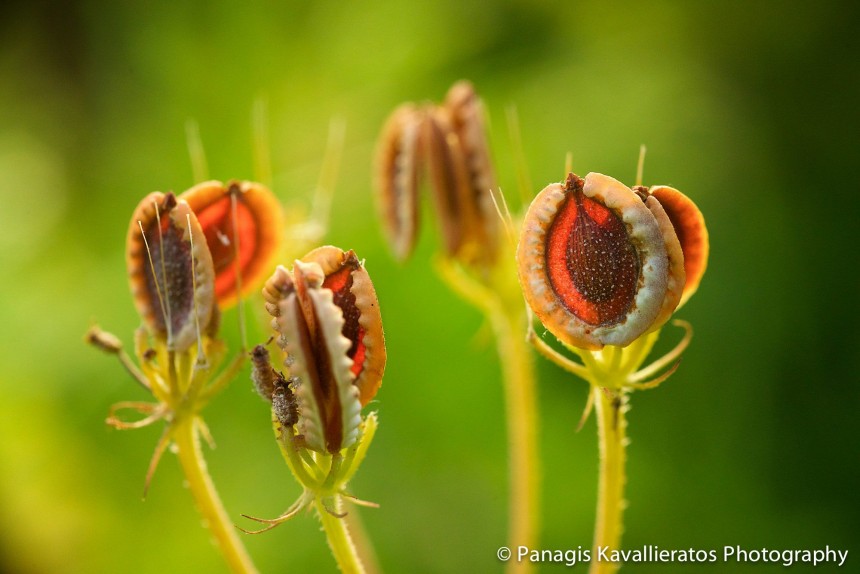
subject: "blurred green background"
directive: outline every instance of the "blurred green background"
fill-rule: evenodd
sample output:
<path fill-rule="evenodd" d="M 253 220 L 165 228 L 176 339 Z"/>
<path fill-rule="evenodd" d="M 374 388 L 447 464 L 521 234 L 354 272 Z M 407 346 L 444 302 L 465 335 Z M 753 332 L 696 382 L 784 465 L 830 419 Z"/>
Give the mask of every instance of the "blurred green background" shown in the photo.
<path fill-rule="evenodd" d="M 694 323 L 695 337 L 677 374 L 659 390 L 632 395 L 626 547 L 697 548 L 846 548 L 852 551 L 844 571 L 858 571 L 860 531 L 858 412 L 860 405 L 860 275 L 858 258 L 860 49 L 857 6 L 851 2 L 571 3 L 453 0 L 437 2 L 3 2 L 0 16 L 0 570 L 10 572 L 224 572 L 169 454 L 161 464 L 146 502 L 140 502 L 144 476 L 160 427 L 120 433 L 103 422 L 113 402 L 147 398 L 114 361 L 83 345 L 82 336 L 93 320 L 129 342 L 138 322 L 127 288 L 123 251 L 129 216 L 141 197 L 152 190 L 184 190 L 194 183 L 184 137 L 186 120 L 197 120 L 214 179 L 253 178 L 251 110 L 258 97 L 267 101 L 275 193 L 288 205 L 307 210 L 319 174 L 331 117 L 346 120 L 346 141 L 328 241 L 364 256 L 380 296 L 390 357 L 378 404 L 381 429 L 351 490 L 382 508 L 360 512 L 388 572 L 500 572 L 494 551 L 506 541 L 506 461 L 502 395 L 496 356 L 478 313 L 447 291 L 428 264 L 439 242 L 427 216 L 417 253 L 404 267 L 393 264 L 377 226 L 370 184 L 375 138 L 387 114 L 401 101 L 440 100 L 452 82 L 469 77 L 485 100 L 500 183 L 516 199 L 516 179 L 504 110 L 516 104 L 534 191 L 562 178 L 565 152 L 572 152 L 576 172 L 599 171 L 633 184 L 639 144 L 648 145 L 644 183 L 675 185 L 697 201 L 708 222 L 713 254 L 702 287 L 679 316 Z M 544 491 L 542 548 L 590 548 L 596 496 L 597 454 L 594 421 L 575 434 L 587 386 L 539 360 Z M 206 455 L 230 515 L 276 516 L 300 493 L 272 439 L 268 410 L 243 376 L 210 406 L 206 416 L 219 447 Z M 333 572 L 334 564 L 314 516 L 302 515 L 272 532 L 244 540 L 262 572 Z M 629 572 L 776 572 L 781 565 L 628 565 Z M 660 342 L 665 350 L 680 334 L 669 327 Z M 223 321 L 235 349 L 235 314 Z M 255 342 L 269 336 L 255 325 Z"/>

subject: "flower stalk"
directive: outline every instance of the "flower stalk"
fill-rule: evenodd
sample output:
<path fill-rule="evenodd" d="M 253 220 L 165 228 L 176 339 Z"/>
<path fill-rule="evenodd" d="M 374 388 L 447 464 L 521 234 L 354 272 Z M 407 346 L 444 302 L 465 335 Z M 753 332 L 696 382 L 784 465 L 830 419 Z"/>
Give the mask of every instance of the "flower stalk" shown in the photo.
<path fill-rule="evenodd" d="M 272 366 L 269 352 L 264 345 L 257 345 L 251 353 L 253 361 L 252 379 L 258 393 L 271 404 L 273 430 L 282 455 L 294 477 L 303 487 L 302 495 L 280 516 L 271 520 L 242 515 L 267 526 L 250 534 L 265 532 L 292 518 L 304 508 L 316 508 L 335 560 L 342 572 L 362 574 L 365 570 L 349 531 L 343 504 L 344 498 L 358 505 L 377 507 L 374 503 L 358 500 L 347 492 L 347 485 L 363 460 L 375 434 L 377 423 L 375 411 L 362 418 L 361 409 L 373 399 L 382 383 L 386 357 L 379 304 L 367 271 L 354 252 L 327 246 L 314 249 L 301 260 L 296 260 L 291 271 L 280 265 L 262 290 L 283 359 L 277 369 Z M 372 551 L 363 537 L 364 554 L 372 556 Z"/>
<path fill-rule="evenodd" d="M 171 435 L 177 451 L 177 455 L 190 491 L 207 527 L 212 534 L 231 571 L 237 573 L 252 573 L 256 570 L 244 546 L 237 536 L 236 530 L 223 505 L 207 469 L 200 445 L 200 426 L 202 422 L 199 418 L 189 416 L 173 424 Z"/>
<path fill-rule="evenodd" d="M 355 546 L 349 533 L 346 520 L 335 515 L 341 513 L 341 495 L 335 495 L 331 498 L 333 507 L 331 511 L 325 507 L 319 499 L 315 500 L 314 504 L 326 535 L 329 546 L 341 572 L 345 574 L 360 574 L 365 572 L 363 565 L 360 560 Z"/>
<path fill-rule="evenodd" d="M 625 468 L 626 458 L 626 423 L 625 412 L 627 408 L 625 394 L 613 395 L 598 387 L 593 387 L 591 391 L 594 401 L 597 420 L 600 458 L 599 469 L 597 509 L 592 557 L 598 556 L 598 548 L 606 547 L 612 550 L 620 549 L 621 536 L 623 532 L 624 487 L 626 482 Z M 593 559 L 591 570 L 592 574 L 609 574 L 617 569 L 616 565 Z"/>
<path fill-rule="evenodd" d="M 612 552 L 620 549 L 623 526 L 628 393 L 657 387 L 674 373 L 693 333 L 688 323 L 674 321 L 687 332 L 673 350 L 641 369 L 664 325 L 697 289 L 707 264 L 708 237 L 703 218 L 695 204 L 681 192 L 667 186 L 629 187 L 610 177 L 592 172 L 583 179 L 570 172 L 564 182 L 547 185 L 532 202 L 524 221 L 517 254 L 520 283 L 529 308 L 569 351 L 579 356 L 577 363 L 551 347 L 534 333 L 530 316 L 527 339 L 549 360 L 590 384 L 589 398 L 579 426 L 596 409 L 599 446 L 598 497 L 591 574 L 613 574 L 621 565 L 612 561 Z"/>
<path fill-rule="evenodd" d="M 201 434 L 209 443 L 213 442 L 200 412 L 238 374 L 247 356 L 241 351 L 219 372 L 228 352 L 224 343 L 218 339 L 220 306 L 231 306 L 258 283 L 262 272 L 277 247 L 281 224 L 280 208 L 268 189 L 250 182 L 230 182 L 227 186 L 215 181 L 199 184 L 178 197 L 171 193 L 152 192 L 138 204 L 130 223 L 126 239 L 126 260 L 132 296 L 143 323 L 135 334 L 136 365 L 124 351 L 120 339 L 93 326 L 86 336 L 88 342 L 105 352 L 115 355 L 134 380 L 152 395 L 155 402 L 124 401 L 113 406 L 106 422 L 117 429 L 141 428 L 163 420 L 167 425 L 157 444 L 145 478 L 144 496 L 165 450 L 173 443 L 195 503 L 233 573 L 257 572 L 225 511 L 206 466 L 200 445 Z M 143 418 L 128 422 L 120 413 L 135 411 Z M 244 344 L 244 327 L 240 305 L 240 330 Z"/>
<path fill-rule="evenodd" d="M 441 105 L 403 104 L 392 113 L 383 129 L 378 148 L 376 185 L 382 225 L 395 257 L 403 261 L 413 252 L 419 223 L 419 194 L 423 179 L 427 180 L 441 236 L 440 252 L 434 261 L 437 271 L 450 288 L 483 313 L 494 332 L 501 366 L 507 415 L 509 486 L 509 545 L 534 547 L 538 544 L 540 485 L 534 369 L 528 347 L 521 337 L 525 320 L 514 260 L 502 230 L 513 245 L 515 226 L 497 184 L 486 135 L 483 106 L 470 82 L 462 81 L 453 85 Z M 509 571 L 528 571 L 532 564 L 515 560 L 508 563 Z"/>
<path fill-rule="evenodd" d="M 496 289 L 491 289 L 465 270 L 461 265 L 447 258 L 438 258 L 436 265 L 437 271 L 452 290 L 484 314 L 494 333 L 503 381 L 506 410 L 509 476 L 509 506 L 508 529 L 510 547 L 524 546 L 533 547 L 537 543 L 540 526 L 539 513 L 541 467 L 537 439 L 537 404 L 534 365 L 528 342 L 522 336 L 526 315 L 513 269 L 504 270 L 503 266 L 514 264 L 513 258 L 501 258 L 494 274 Z M 528 562 L 510 561 L 510 571 L 526 571 L 531 568 Z"/>

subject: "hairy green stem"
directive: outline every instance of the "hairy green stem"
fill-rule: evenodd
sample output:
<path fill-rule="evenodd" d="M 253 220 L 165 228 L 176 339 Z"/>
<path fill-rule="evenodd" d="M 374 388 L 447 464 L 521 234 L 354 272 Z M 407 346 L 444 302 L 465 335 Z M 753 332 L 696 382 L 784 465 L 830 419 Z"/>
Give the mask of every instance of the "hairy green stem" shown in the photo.
<path fill-rule="evenodd" d="M 620 564 L 598 559 L 600 548 L 606 547 L 606 555 L 615 550 L 619 550 L 623 531 L 624 489 L 626 481 L 625 469 L 626 455 L 626 395 L 621 391 L 608 391 L 602 387 L 593 386 L 591 391 L 593 395 L 598 427 L 599 454 L 600 458 L 599 471 L 597 511 L 595 528 L 594 545 L 590 570 L 590 574 L 611 574 L 617 571 Z"/>
<path fill-rule="evenodd" d="M 490 317 L 495 333 L 504 383 L 508 439 L 509 489 L 509 546 L 514 549 L 520 545 L 532 548 L 538 543 L 540 487 L 540 468 L 537 435 L 537 414 L 534 366 L 528 343 L 523 335 L 525 328 L 525 315 L 522 307 L 513 308 L 498 308 Z M 530 562 L 513 560 L 508 563 L 508 572 L 525 572 L 532 569 Z"/>
<path fill-rule="evenodd" d="M 210 476 L 201 450 L 198 430 L 192 414 L 175 421 L 172 431 L 172 436 L 177 449 L 177 454 L 190 490 L 198 508 L 232 572 L 237 573 L 256 573 L 257 571 L 239 538 L 237 532 L 223 506 Z"/>
<path fill-rule="evenodd" d="M 338 566 L 343 574 L 363 574 L 365 571 L 349 533 L 346 520 L 342 517 L 334 516 L 331 512 L 340 513 L 342 505 L 340 495 L 335 495 L 330 498 L 333 507 L 326 508 L 321 498 L 317 497 L 314 503 L 331 549 Z"/>

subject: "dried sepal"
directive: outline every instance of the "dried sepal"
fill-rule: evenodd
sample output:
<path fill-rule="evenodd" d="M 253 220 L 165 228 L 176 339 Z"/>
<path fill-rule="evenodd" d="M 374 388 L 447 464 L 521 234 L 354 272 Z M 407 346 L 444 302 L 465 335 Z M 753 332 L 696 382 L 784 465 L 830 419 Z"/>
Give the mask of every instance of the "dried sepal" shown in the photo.
<path fill-rule="evenodd" d="M 343 335 L 352 342 L 347 356 L 353 360 L 352 372 L 355 376 L 354 384 L 358 387 L 362 406 L 370 402 L 381 386 L 386 362 L 386 353 L 381 314 L 378 299 L 369 275 L 363 265 L 352 250 L 346 252 L 334 246 L 325 246 L 313 250 L 304 257 L 302 261 L 318 263 L 325 277 L 322 286 L 332 291 L 334 303 L 341 308 L 344 318 Z"/>
<path fill-rule="evenodd" d="M 459 256 L 478 220 L 471 189 L 465 155 L 451 121 L 450 112 L 444 108 L 434 108 L 428 115 L 424 125 L 423 140 L 433 200 L 446 253 L 451 257 Z"/>
<path fill-rule="evenodd" d="M 656 220 L 645 204 L 630 188 L 605 175 L 591 173 L 584 180 L 570 173 L 565 184 L 551 184 L 541 191 L 532 203 L 525 218 L 517 255 L 520 281 L 526 300 L 545 326 L 566 344 L 587 349 L 599 349 L 606 345 L 627 346 L 654 323 L 662 307 L 667 288 L 668 259 L 662 234 Z"/>
<path fill-rule="evenodd" d="M 109 354 L 118 354 L 122 351 L 123 347 L 121 340 L 114 334 L 104 331 L 96 325 L 92 325 L 85 335 L 85 341 L 89 344 Z"/>
<path fill-rule="evenodd" d="M 500 230 L 493 194 L 496 185 L 485 128 L 483 107 L 471 84 L 465 80 L 452 85 L 442 105 L 428 104 L 420 107 L 410 103 L 402 105 L 394 111 L 385 124 L 377 150 L 376 183 L 383 226 L 397 258 L 403 260 L 411 254 L 416 241 L 418 222 L 418 194 L 423 174 L 428 173 L 429 186 L 446 255 L 468 265 L 486 269 L 497 258 Z"/>
<path fill-rule="evenodd" d="M 697 289 L 707 266 L 709 251 L 709 238 L 703 215 L 694 202 L 681 192 L 671 187 L 665 186 L 654 186 L 649 189 L 649 193 L 660 202 L 673 226 L 683 252 L 686 281 L 678 307 L 682 306 L 692 295 Z"/>
<path fill-rule="evenodd" d="M 477 224 L 470 229 L 474 241 L 480 246 L 479 255 L 483 260 L 493 260 L 497 252 L 499 236 L 499 218 L 493 203 L 492 190 L 496 189 L 496 182 L 486 133 L 483 106 L 481 101 L 470 82 L 463 80 L 454 84 L 447 94 L 444 105 L 449 112 L 452 126 L 457 136 L 465 161 L 469 179 L 470 197 L 477 215 Z"/>
<path fill-rule="evenodd" d="M 353 385 L 352 360 L 346 355 L 352 343 L 342 335 L 344 320 L 342 310 L 334 304 L 332 291 L 322 287 L 324 276 L 319 264 L 296 261 L 291 275 L 281 266 L 265 285 L 264 294 L 273 317 L 272 326 L 280 335 L 278 342 L 287 357 L 284 364 L 295 382 L 299 416 L 297 427 L 308 448 L 321 452 L 335 453 L 354 444 L 358 434 L 361 404 L 358 398 L 358 389 Z"/>
<path fill-rule="evenodd" d="M 397 108 L 388 119 L 383 129 L 376 153 L 375 183 L 378 204 L 384 231 L 396 258 L 402 261 L 410 256 L 415 246 L 419 223 L 419 190 L 421 167 L 421 136 L 424 111 L 411 104 L 404 104 Z"/>
<path fill-rule="evenodd" d="M 234 304 L 237 298 L 257 289 L 259 285 L 269 274 L 280 249 L 284 232 L 283 213 L 279 202 L 269 189 L 258 183 L 232 181 L 226 184 L 216 181 L 209 181 L 193 186 L 178 197 L 187 201 L 199 220 L 212 256 L 215 269 L 215 292 L 219 305 L 226 307 Z M 239 262 L 238 269 L 241 275 L 237 277 L 237 253 Z"/>
<path fill-rule="evenodd" d="M 137 309 L 150 333 L 166 341 L 169 349 L 184 351 L 197 341 L 199 333 L 207 331 L 217 311 L 214 293 L 215 274 L 212 258 L 203 232 L 194 213 L 185 201 L 178 201 L 172 193 L 153 192 L 142 200 L 133 214 L 127 236 L 126 256 L 131 292 Z"/>

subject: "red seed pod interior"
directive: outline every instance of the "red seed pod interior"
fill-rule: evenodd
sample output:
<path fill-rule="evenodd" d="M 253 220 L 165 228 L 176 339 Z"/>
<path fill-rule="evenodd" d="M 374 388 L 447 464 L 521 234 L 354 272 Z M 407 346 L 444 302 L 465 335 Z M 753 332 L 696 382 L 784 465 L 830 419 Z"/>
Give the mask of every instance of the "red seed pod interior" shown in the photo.
<path fill-rule="evenodd" d="M 136 307 L 151 333 L 166 340 L 169 348 L 183 352 L 196 342 L 198 333 L 207 331 L 217 312 L 214 300 L 214 266 L 203 232 L 194 214 L 186 202 L 177 200 L 174 195 L 153 192 L 142 200 L 133 214 L 127 236 L 126 257 L 131 290 Z"/>
<path fill-rule="evenodd" d="M 238 297 L 255 290 L 270 272 L 281 245 L 284 227 L 282 210 L 279 202 L 268 188 L 256 183 L 232 181 L 225 185 L 217 181 L 209 181 L 197 185 L 184 192 L 179 198 L 187 201 L 199 220 L 212 256 L 216 274 L 215 291 L 219 304 L 223 307 L 233 305 Z M 237 278 L 237 252 L 241 277 Z M 238 279 L 241 279 L 242 293 L 238 292 Z M 233 207 L 234 198 L 236 205 L 235 214 Z"/>
<path fill-rule="evenodd" d="M 570 173 L 565 183 L 548 185 L 533 201 L 525 218 L 517 254 L 520 281 L 526 300 L 547 328 L 563 342 L 580 348 L 599 349 L 607 344 L 626 346 L 649 328 L 657 317 L 666 294 L 668 260 L 664 243 L 658 224 L 651 212 L 632 190 L 612 178 L 591 172 L 584 180 Z"/>
<path fill-rule="evenodd" d="M 421 167 L 421 136 L 424 111 L 417 108 L 412 104 L 404 104 L 395 110 L 385 124 L 376 153 L 376 179 L 377 199 L 384 231 L 397 259 L 403 261 L 411 255 L 415 245 L 419 223 L 419 182 Z"/>
<path fill-rule="evenodd" d="M 686 196 L 676 189 L 666 186 L 655 186 L 650 188 L 649 193 L 660 202 L 673 226 L 683 252 L 686 281 L 678 307 L 682 306 L 692 295 L 697 289 L 707 267 L 709 251 L 709 238 L 703 215 L 696 205 Z"/>
<path fill-rule="evenodd" d="M 352 371 L 355 377 L 354 384 L 358 387 L 362 406 L 366 405 L 376 394 L 382 383 L 386 360 L 386 353 L 381 315 L 377 296 L 368 273 L 352 250 L 345 252 L 334 246 L 324 246 L 314 250 L 304 257 L 302 261 L 318 263 L 325 276 L 322 286 L 332 291 L 334 303 L 341 308 L 344 318 L 343 335 L 352 342 L 347 355 L 353 360 Z"/>
<path fill-rule="evenodd" d="M 272 325 L 280 335 L 278 343 L 287 356 L 284 364 L 295 381 L 299 415 L 298 430 L 304 437 L 308 448 L 322 452 L 336 453 L 355 442 L 361 420 L 358 390 L 353 384 L 352 361 L 347 355 L 351 342 L 342 335 L 344 323 L 342 310 L 334 304 L 332 291 L 322 287 L 324 276 L 318 264 L 296 261 L 292 274 L 281 266 L 269 280 L 264 291 L 268 304 L 274 309 Z"/>

